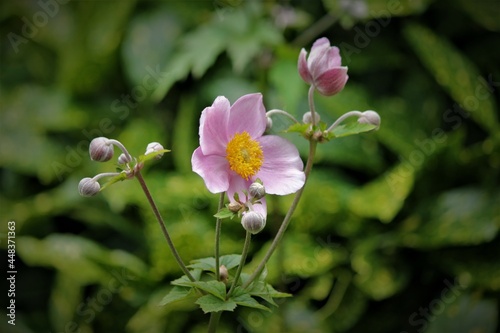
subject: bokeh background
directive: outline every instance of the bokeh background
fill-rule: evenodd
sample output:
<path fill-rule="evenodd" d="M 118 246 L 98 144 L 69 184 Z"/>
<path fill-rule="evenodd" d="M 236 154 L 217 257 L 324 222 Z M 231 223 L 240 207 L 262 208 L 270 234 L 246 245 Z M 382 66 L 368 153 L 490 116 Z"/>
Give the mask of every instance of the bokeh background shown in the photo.
<path fill-rule="evenodd" d="M 115 184 L 93 198 L 79 197 L 77 187 L 80 178 L 114 170 L 115 164 L 90 162 L 87 149 L 91 138 L 104 136 L 121 140 L 135 156 L 143 153 L 148 142 L 159 141 L 172 152 L 146 170 L 145 177 L 167 221 L 168 228 L 185 261 L 212 255 L 217 195 L 211 195 L 190 168 L 190 156 L 198 144 L 197 131 L 200 112 L 221 94 L 233 101 L 245 93 L 263 92 L 266 108 L 285 109 L 300 119 L 307 110 L 307 86 L 298 75 L 296 65 L 300 48 L 309 49 L 316 38 L 325 36 L 340 49 L 350 77 L 342 94 L 328 98 L 317 96 L 316 107 L 327 124 L 349 110 L 377 110 L 383 119 L 380 131 L 338 139 L 320 146 L 311 178 L 282 246 L 268 265 L 268 280 L 279 290 L 294 294 L 271 313 L 239 308 L 222 316 L 220 332 L 257 332 L 486 333 L 499 332 L 500 254 L 500 148 L 499 104 L 500 74 L 500 2 L 493 0 L 397 0 L 249 1 L 235 0 L 181 1 L 21 0 L 1 2 L 0 151 L 0 199 L 2 267 L 7 271 L 7 221 L 16 221 L 16 326 L 7 324 L 8 285 L 3 283 L 1 332 L 205 332 L 208 319 L 194 304 L 179 302 L 162 307 L 158 305 L 171 288 L 170 281 L 181 276 L 136 180 Z M 267 228 L 255 237 L 249 257 L 252 266 L 263 255 L 291 201 L 292 197 L 269 198 L 270 214 Z M 245 234 L 237 220 L 223 224 L 222 254 L 240 253 Z M 282 134 L 297 144 L 304 157 L 306 144 L 298 135 Z M 276 118 L 274 131 L 279 132 L 289 124 Z"/>

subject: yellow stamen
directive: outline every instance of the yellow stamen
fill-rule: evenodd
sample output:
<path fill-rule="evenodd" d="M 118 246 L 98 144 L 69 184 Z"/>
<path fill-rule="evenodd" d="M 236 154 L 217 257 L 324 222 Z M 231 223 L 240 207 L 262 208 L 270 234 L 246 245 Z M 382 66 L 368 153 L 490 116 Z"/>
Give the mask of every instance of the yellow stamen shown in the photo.
<path fill-rule="evenodd" d="M 258 172 L 264 161 L 262 148 L 258 142 L 252 139 L 248 133 L 245 130 L 244 132 L 235 134 L 226 146 L 226 158 L 229 163 L 230 169 L 234 171 L 246 180 L 247 180 Z"/>

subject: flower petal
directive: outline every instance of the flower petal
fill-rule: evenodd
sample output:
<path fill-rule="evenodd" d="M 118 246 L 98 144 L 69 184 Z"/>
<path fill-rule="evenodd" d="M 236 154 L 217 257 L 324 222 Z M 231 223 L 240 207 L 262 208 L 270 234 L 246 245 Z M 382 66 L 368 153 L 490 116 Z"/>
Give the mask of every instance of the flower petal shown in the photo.
<path fill-rule="evenodd" d="M 218 193 L 227 191 L 229 187 L 229 168 L 227 160 L 223 157 L 215 155 L 204 155 L 200 146 L 193 153 L 191 162 L 192 164 L 192 170 L 203 178 L 206 186 L 211 193 Z"/>
<path fill-rule="evenodd" d="M 245 202 L 245 195 L 243 191 L 247 191 L 248 193 L 248 189 L 252 182 L 253 181 L 249 180 L 248 181 L 244 179 L 240 176 L 233 172 L 231 172 L 229 176 L 229 186 L 227 190 L 227 195 L 230 201 L 232 202 L 236 201 L 234 199 L 235 192 L 236 193 L 238 194 L 239 198 L 242 202 Z"/>
<path fill-rule="evenodd" d="M 263 106 L 262 96 L 259 92 L 254 94 L 248 94 L 241 97 L 233 104 L 230 110 L 228 125 L 228 138 L 231 138 L 234 134 L 243 132 L 244 131 L 248 132 L 253 139 L 259 138 L 265 131 L 267 123 L 265 107 Z"/>
<path fill-rule="evenodd" d="M 298 70 L 301 77 L 306 83 L 312 84 L 313 80 L 309 70 L 306 58 L 308 52 L 304 49 L 302 49 L 299 55 L 298 64 Z"/>
<path fill-rule="evenodd" d="M 252 210 L 253 210 L 259 213 L 267 220 L 267 204 L 265 198 L 261 198 L 263 199 L 260 199 L 260 204 L 258 203 L 252 205 Z"/>
<path fill-rule="evenodd" d="M 304 185 L 305 179 L 305 175 L 303 171 L 303 163 L 299 155 L 297 148 L 291 143 L 285 139 L 274 135 L 266 135 L 257 140 L 260 142 L 264 155 L 264 163 L 259 171 L 253 178 L 255 179 L 259 178 L 263 183 L 267 193 L 271 194 L 284 195 L 293 193 L 297 191 Z"/>
<path fill-rule="evenodd" d="M 327 56 L 330 48 L 330 43 L 327 38 L 323 37 L 315 41 L 312 46 L 310 54 L 308 58 L 308 65 L 311 76 L 314 78 L 319 75 L 324 71 L 328 69 L 328 60 Z"/>
<path fill-rule="evenodd" d="M 212 106 L 205 108 L 202 113 L 200 120 L 199 137 L 200 135 L 200 146 L 204 155 L 215 155 L 224 156 L 227 143 L 228 143 L 229 139 L 227 132 L 227 126 L 229 117 L 230 103 L 225 97 L 219 95 L 215 100 Z"/>
<path fill-rule="evenodd" d="M 328 68 L 340 67 L 341 65 L 341 58 L 339 48 L 335 46 L 332 46 L 328 51 L 327 57 L 328 61 Z"/>
<path fill-rule="evenodd" d="M 321 75 L 315 80 L 315 85 L 317 89 L 322 95 L 327 96 L 331 96 L 336 94 L 343 90 L 348 79 L 347 71 L 347 67 L 339 67 L 328 70 Z"/>

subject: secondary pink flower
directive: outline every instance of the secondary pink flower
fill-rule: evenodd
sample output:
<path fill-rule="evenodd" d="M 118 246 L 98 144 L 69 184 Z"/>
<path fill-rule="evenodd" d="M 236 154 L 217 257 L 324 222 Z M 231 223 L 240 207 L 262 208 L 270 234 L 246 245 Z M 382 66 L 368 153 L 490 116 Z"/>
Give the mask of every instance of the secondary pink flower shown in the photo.
<path fill-rule="evenodd" d="M 341 58 L 338 47 L 330 46 L 330 42 L 327 38 L 323 37 L 314 42 L 309 55 L 306 61 L 307 53 L 306 49 L 301 50 L 298 61 L 298 67 L 299 73 L 304 81 L 314 86 L 322 95 L 331 96 L 341 91 L 344 87 L 348 79 L 347 71 L 347 67 L 341 65 Z"/>
<path fill-rule="evenodd" d="M 201 116 L 199 129 L 200 145 L 194 152 L 192 156 L 192 169 L 203 178 L 209 191 L 213 193 L 227 192 L 229 199 L 234 202 L 234 194 L 238 193 L 242 200 L 245 196 L 242 191 L 247 191 L 249 187 L 256 179 L 260 179 L 265 187 L 266 193 L 271 194 L 284 195 L 296 192 L 304 185 L 305 178 L 302 161 L 295 146 L 283 138 L 273 135 L 263 135 L 267 124 L 266 113 L 260 93 L 243 95 L 231 107 L 229 102 L 225 97 L 219 96 L 210 107 L 204 109 Z M 265 200 L 262 205 L 255 205 L 255 209 L 262 212 L 265 217 Z"/>

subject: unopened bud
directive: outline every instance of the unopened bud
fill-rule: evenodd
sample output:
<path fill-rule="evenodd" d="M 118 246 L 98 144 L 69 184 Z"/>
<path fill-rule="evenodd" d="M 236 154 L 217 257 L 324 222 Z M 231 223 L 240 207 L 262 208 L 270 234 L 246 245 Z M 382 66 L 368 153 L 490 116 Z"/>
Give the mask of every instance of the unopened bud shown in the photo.
<path fill-rule="evenodd" d="M 219 277 L 221 282 L 226 283 L 228 282 L 229 274 L 227 269 L 225 265 L 221 265 L 219 268 Z"/>
<path fill-rule="evenodd" d="M 245 214 L 244 214 L 242 218 L 241 223 L 244 229 L 253 234 L 257 234 L 259 232 L 265 227 L 266 223 L 266 219 L 259 213 L 254 211 L 250 211 Z"/>
<path fill-rule="evenodd" d="M 305 124 L 309 124 L 312 123 L 312 113 L 309 111 L 304 114 L 302 119 Z M 315 122 L 318 123 L 319 123 L 320 119 L 320 115 L 317 113 L 315 113 Z"/>
<path fill-rule="evenodd" d="M 273 123 L 272 119 L 268 116 L 266 118 L 267 123 L 266 124 L 266 131 L 270 131 L 272 129 Z"/>
<path fill-rule="evenodd" d="M 358 119 L 358 123 L 375 125 L 377 129 L 380 127 L 381 119 L 377 112 L 370 110 L 366 111 L 364 111 L 360 117 Z"/>
<path fill-rule="evenodd" d="M 255 182 L 251 184 L 248 191 L 251 197 L 256 198 L 254 199 L 259 199 L 263 198 L 266 194 L 265 188 L 262 184 L 258 182 Z"/>
<path fill-rule="evenodd" d="M 110 140 L 104 137 L 99 137 L 92 140 L 89 147 L 89 152 L 90 156 L 93 161 L 103 162 L 108 161 L 113 157 L 114 149 L 112 144 Z"/>
<path fill-rule="evenodd" d="M 152 142 L 148 144 L 147 147 L 145 154 L 146 155 L 151 154 L 149 153 L 157 152 L 164 149 L 162 145 L 160 143 L 156 142 Z M 155 155 L 155 159 L 159 159 L 164 155 L 162 154 L 158 154 L 156 157 Z"/>
<path fill-rule="evenodd" d="M 236 213 L 240 211 L 244 206 L 238 202 L 230 202 L 227 207 L 231 212 Z"/>
<path fill-rule="evenodd" d="M 118 157 L 118 163 L 121 164 L 125 164 L 131 162 L 129 158 L 123 153 Z"/>
<path fill-rule="evenodd" d="M 80 195 L 87 197 L 93 196 L 100 192 L 100 184 L 95 180 L 91 178 L 87 177 L 82 179 L 79 183 L 78 188 Z"/>

